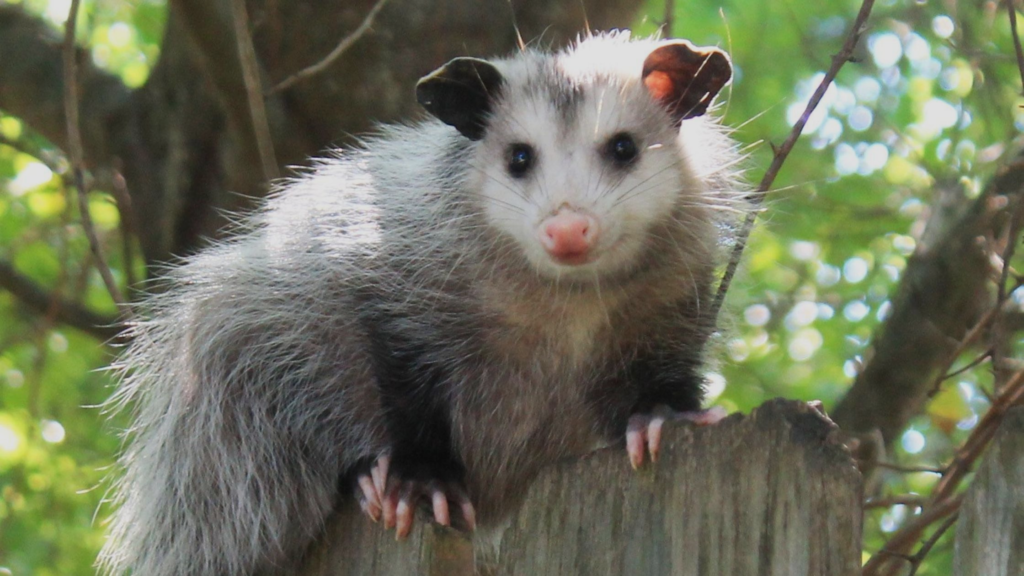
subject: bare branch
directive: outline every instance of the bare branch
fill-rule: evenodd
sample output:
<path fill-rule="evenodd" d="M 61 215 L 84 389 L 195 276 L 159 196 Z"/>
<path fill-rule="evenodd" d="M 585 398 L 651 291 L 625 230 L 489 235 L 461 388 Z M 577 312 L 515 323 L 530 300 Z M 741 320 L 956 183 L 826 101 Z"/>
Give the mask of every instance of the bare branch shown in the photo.
<path fill-rule="evenodd" d="M 341 56 L 370 29 L 376 17 L 388 0 L 378 0 L 357 28 L 349 34 L 322 60 L 290 76 L 270 89 L 269 94 L 276 93 L 286 89 L 303 80 L 323 71 Z"/>
<path fill-rule="evenodd" d="M 912 417 L 921 412 L 931 392 L 950 374 L 950 369 L 967 351 L 981 343 L 991 325 L 995 295 L 990 283 L 994 276 L 989 252 L 979 238 L 991 237 L 993 229 L 1006 229 L 1008 203 L 994 200 L 1001 196 L 1014 197 L 1024 188 L 1024 157 L 1018 157 L 1007 163 L 987 184 L 981 197 L 968 202 L 961 189 L 949 186 L 950 203 L 940 203 L 929 217 L 925 230 L 929 238 L 921 241 L 908 263 L 892 301 L 892 311 L 873 341 L 871 358 L 857 376 L 854 383 L 832 411 L 832 418 L 848 433 L 860 434 L 879 429 L 887 445 L 895 440 Z M 943 194 L 944 186 L 940 183 L 936 190 Z"/>
<path fill-rule="evenodd" d="M 902 505 L 912 507 L 922 507 L 926 502 L 926 498 L 922 496 L 914 494 L 899 495 L 877 498 L 871 498 L 865 501 L 863 507 L 866 510 L 880 508 L 888 508 L 897 505 Z"/>
<path fill-rule="evenodd" d="M 84 180 L 84 162 L 82 142 L 79 123 L 77 76 L 77 65 L 75 45 L 75 29 L 80 0 L 72 0 L 65 26 L 65 34 L 63 50 L 64 58 L 64 96 L 67 131 L 67 142 L 84 230 L 89 241 L 91 251 L 96 259 L 98 269 L 110 295 L 126 317 L 131 314 L 125 305 L 125 301 L 102 252 L 90 215 Z"/>
<path fill-rule="evenodd" d="M 929 525 L 957 511 L 964 497 L 963 493 L 956 494 L 958 487 L 994 437 L 1008 410 L 1024 401 L 1024 370 L 1020 370 L 1013 375 L 961 447 L 930 495 L 922 513 L 917 519 L 894 533 L 884 547 L 865 564 L 862 576 L 878 576 L 892 574 L 898 567 L 891 562 L 892 557 L 899 557 L 913 563 L 915 557 L 924 558 L 921 552 L 914 556 L 907 556 L 907 552 Z"/>
<path fill-rule="evenodd" d="M 1016 9 L 1014 0 L 1006 0 L 1006 2 L 1011 30 L 1015 48 L 1016 57 L 1022 81 L 1022 85 L 1024 85 L 1024 50 L 1021 45 L 1017 29 Z"/>
<path fill-rule="evenodd" d="M 866 21 L 873 7 L 874 0 L 864 0 L 856 18 L 840 52 L 832 57 L 832 65 L 812 95 L 803 113 L 784 142 L 775 152 L 773 160 L 752 197 L 750 202 L 756 207 L 761 205 L 777 175 L 802 132 L 808 120 L 841 68 L 849 61 L 866 27 Z M 757 214 L 757 210 L 752 210 L 747 216 L 739 233 L 724 274 L 711 307 L 709 317 L 715 321 L 743 254 Z"/>
<path fill-rule="evenodd" d="M 231 2 L 211 2 L 207 0 L 169 0 L 172 16 L 171 22 L 183 30 L 188 41 L 187 52 L 193 54 L 217 96 L 212 104 L 224 112 L 227 121 L 225 143 L 229 143 L 231 160 L 225 171 L 222 185 L 228 190 L 250 197 L 259 197 L 266 193 L 266 155 L 261 148 L 269 140 L 255 123 L 242 55 L 239 50 L 239 43 L 249 38 L 247 31 L 242 40 L 236 39 L 235 22 L 231 12 Z M 262 102 L 266 108 L 265 114 L 273 118 L 275 127 L 282 129 L 281 133 L 287 134 L 291 126 L 288 115 L 275 101 Z M 137 171 L 133 163 L 127 162 L 124 168 L 130 184 L 139 180 L 137 176 L 133 181 L 132 173 Z M 244 207 L 233 201 L 221 204 L 218 208 L 238 209 Z M 146 207 L 139 205 L 139 219 L 149 218 Z M 139 197 L 147 191 L 134 184 L 131 189 Z M 302 156 L 315 152 L 298 145 L 303 149 Z M 217 228 L 203 232 L 216 235 Z M 207 95 L 200 93 L 199 101 L 206 100 Z M 217 145 L 219 156 L 226 152 Z M 286 141 L 292 146 L 297 142 L 293 139 Z M 194 70 L 182 70 L 181 73 L 194 73 Z M 206 87 L 193 88 L 203 93 Z M 199 108 L 210 105 L 204 101 Z M 143 236 L 149 231 L 142 229 Z"/>
<path fill-rule="evenodd" d="M 908 466 L 885 462 L 873 462 L 873 465 L 877 467 L 904 473 L 927 473 L 942 474 L 944 473 L 944 469 L 936 467 L 924 466 Z"/>
<path fill-rule="evenodd" d="M 258 63 L 249 30 L 249 20 L 244 0 L 232 0 L 232 6 L 236 40 L 248 104 L 265 180 L 271 182 L 279 177 L 278 166 L 261 87 Z"/>
<path fill-rule="evenodd" d="M 941 538 L 956 522 L 959 516 L 959 510 L 957 512 L 949 516 L 943 523 L 910 559 L 913 567 L 908 576 L 915 576 L 920 568 L 923 560 Z"/>
<path fill-rule="evenodd" d="M 35 158 L 44 165 L 52 172 L 67 178 L 67 165 L 62 165 L 63 159 L 52 154 L 44 150 L 39 150 L 28 146 L 21 140 L 12 140 L 1 134 L 0 135 L 0 145 L 7 146 L 17 151 L 31 156 Z"/>
<path fill-rule="evenodd" d="M 947 468 L 943 476 L 935 487 L 931 499 L 936 502 L 946 498 L 954 493 L 959 483 L 970 471 L 975 461 L 979 458 L 994 436 L 1006 413 L 1010 408 L 1024 401 L 1024 370 L 1019 370 L 1008 381 L 957 453 L 952 462 Z"/>
<path fill-rule="evenodd" d="M 981 364 L 986 360 L 992 357 L 993 352 L 992 349 L 988 349 L 973 359 L 965 365 L 953 371 L 946 374 L 942 377 L 942 381 L 948 380 L 969 371 Z M 934 388 L 933 392 L 937 392 L 939 388 Z M 931 397 L 932 393 L 929 394 Z"/>
<path fill-rule="evenodd" d="M 884 574 L 889 574 L 893 566 L 892 559 L 895 557 L 912 563 L 912 557 L 907 555 L 906 551 L 918 541 L 924 531 L 933 523 L 957 512 L 963 500 L 962 494 L 924 510 L 919 516 L 895 532 L 888 541 L 863 567 L 862 576 L 880 576 Z"/>
<path fill-rule="evenodd" d="M 1018 307 L 1014 307 L 1009 310 L 1004 310 L 1003 315 L 1002 324 L 1005 330 L 1012 333 L 1024 330 L 1024 312 Z"/>
<path fill-rule="evenodd" d="M 127 285 L 130 289 L 137 285 L 137 278 L 134 269 L 134 251 L 132 247 L 132 238 L 137 236 L 133 206 L 126 181 L 118 165 L 112 176 L 112 191 L 119 213 L 119 223 L 122 240 L 122 253 Z M 118 160 L 115 164 L 121 164 Z"/>
<path fill-rule="evenodd" d="M 17 271 L 11 263 L 0 260 L 0 287 L 8 291 L 22 304 L 40 314 L 46 314 L 53 309 L 57 321 L 78 329 L 104 341 L 115 339 L 120 332 L 117 318 L 101 315 L 87 309 L 76 303 L 54 297 L 52 293 Z"/>
<path fill-rule="evenodd" d="M 1024 213 L 1024 200 L 1019 192 L 1008 201 L 1013 205 L 1012 209 L 1007 208 L 1008 220 L 1005 226 L 1005 243 L 1001 257 L 1001 268 L 997 286 L 997 298 L 993 310 L 995 317 L 992 324 L 990 344 L 992 352 L 992 361 L 997 373 L 995 385 L 997 390 L 1002 384 L 1002 378 L 1006 374 L 1000 372 L 1003 362 L 1007 339 L 1007 334 L 1002 322 L 1005 317 L 999 312 L 1010 295 L 1021 286 L 1018 282 L 1007 294 L 1007 284 L 1011 271 L 1011 261 L 1014 256 L 1021 230 L 1022 220 Z"/>
<path fill-rule="evenodd" d="M 953 351 L 948 356 L 941 369 L 935 378 L 928 392 L 928 398 L 934 397 L 940 390 L 943 382 L 954 375 L 949 371 L 958 358 L 969 348 L 977 342 L 982 334 L 989 326 L 997 314 L 999 307 L 995 306 L 987 312 L 964 337 Z"/>

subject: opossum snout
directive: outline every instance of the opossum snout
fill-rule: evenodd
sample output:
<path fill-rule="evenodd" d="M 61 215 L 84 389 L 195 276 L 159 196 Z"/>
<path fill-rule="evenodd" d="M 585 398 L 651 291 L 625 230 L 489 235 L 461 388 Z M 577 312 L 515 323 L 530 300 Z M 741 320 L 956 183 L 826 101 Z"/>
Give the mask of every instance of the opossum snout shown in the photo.
<path fill-rule="evenodd" d="M 583 264 L 589 260 L 592 247 L 596 244 L 599 234 L 598 223 L 594 217 L 568 208 L 563 208 L 559 212 L 543 221 L 539 228 L 539 236 L 541 243 L 552 258 L 559 263 L 571 265 Z"/>

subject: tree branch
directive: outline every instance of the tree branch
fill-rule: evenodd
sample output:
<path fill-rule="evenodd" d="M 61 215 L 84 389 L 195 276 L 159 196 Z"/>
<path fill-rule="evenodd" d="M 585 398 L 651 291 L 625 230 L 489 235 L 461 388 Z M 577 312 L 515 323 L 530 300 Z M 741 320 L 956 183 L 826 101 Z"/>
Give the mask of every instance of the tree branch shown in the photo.
<path fill-rule="evenodd" d="M 251 168 L 245 172 L 258 171 L 265 176 L 262 180 L 270 179 L 266 166 L 271 160 L 272 150 L 261 150 L 261 141 L 263 148 L 271 148 L 264 140 L 272 140 L 270 127 L 274 118 L 283 120 L 284 116 L 274 112 L 275 100 L 252 102 L 246 80 L 244 57 L 238 45 L 246 40 L 236 31 L 232 14 L 225 10 L 226 2 L 205 0 L 171 0 L 170 5 L 180 18 L 193 44 L 196 48 L 202 65 L 220 97 L 220 102 L 226 113 L 233 143 L 237 146 L 241 162 Z M 251 182 L 235 184 L 241 186 L 240 192 L 258 196 L 259 190 L 249 188 L 258 185 L 254 178 Z M 265 131 L 261 131 L 257 118 L 260 113 L 254 107 L 267 106 L 263 113 Z M 276 174 L 279 169 L 274 158 L 274 167 L 269 174 Z M 259 72 L 255 70 L 250 73 L 258 78 Z M 256 57 L 254 52 L 252 58 L 254 68 Z M 256 94 L 261 95 L 263 91 L 256 88 Z"/>
<path fill-rule="evenodd" d="M 54 31 L 38 18 L 29 14 L 15 5 L 0 4 L 0 108 L 22 119 L 35 131 L 60 148 L 66 150 L 66 122 L 63 104 L 62 44 Z M 128 104 L 130 92 L 117 77 L 97 69 L 88 56 L 80 58 L 79 80 L 81 91 L 82 131 L 88 153 L 84 161 L 92 167 L 106 162 L 111 148 L 111 137 L 107 123 L 108 119 L 117 114 Z"/>
<path fill-rule="evenodd" d="M 21 274 L 8 262 L 0 260 L 0 287 L 7 291 L 25 306 L 40 314 L 55 311 L 55 320 L 78 329 L 104 341 L 114 340 L 121 331 L 117 318 L 98 314 L 83 307 L 79 304 L 62 299 L 54 298 L 52 294 L 26 276 Z"/>
<path fill-rule="evenodd" d="M 138 280 L 134 271 L 135 256 L 131 241 L 138 236 L 132 200 L 120 166 L 115 166 L 112 176 L 111 191 L 119 212 L 119 226 L 122 244 L 122 257 L 128 290 L 135 289 Z"/>
<path fill-rule="evenodd" d="M 851 388 L 834 409 L 831 416 L 845 432 L 856 435 L 879 429 L 887 445 L 892 443 L 913 416 L 919 413 L 936 381 L 945 375 L 971 329 L 983 319 L 993 300 L 990 290 L 991 266 L 985 246 L 977 239 L 990 236 L 1006 204 L 992 200 L 999 195 L 1018 195 L 1024 184 L 1024 159 L 1019 158 L 999 172 L 983 193 L 964 214 L 952 216 L 956 211 L 938 209 L 933 213 L 917 251 L 909 260 L 893 302 L 892 312 L 873 343 L 873 353 Z M 954 194 L 962 200 L 962 191 Z"/>
<path fill-rule="evenodd" d="M 236 49 L 230 16 L 221 9 L 225 3 L 208 0 L 170 0 L 170 7 L 178 15 L 199 55 L 208 77 L 219 95 L 219 99 L 231 122 L 239 129 L 245 129 L 249 135 L 253 133 L 245 104 L 247 97 L 241 65 Z"/>
<path fill-rule="evenodd" d="M 963 494 L 925 510 L 917 517 L 893 534 L 883 548 L 876 553 L 871 558 L 864 566 L 861 576 L 879 576 L 885 574 L 889 574 L 888 570 L 893 566 L 892 559 L 897 558 L 910 562 L 914 561 L 904 552 L 918 541 L 924 531 L 933 523 L 957 512 L 963 500 Z"/>
<path fill-rule="evenodd" d="M 863 0 L 861 7 L 848 35 L 839 53 L 833 56 L 831 66 L 809 100 L 803 113 L 784 142 L 775 152 L 773 160 L 752 197 L 751 202 L 756 209 L 762 204 L 778 173 L 801 134 L 806 123 L 840 70 L 850 59 L 866 27 L 866 21 L 873 7 L 874 0 Z M 757 210 L 751 210 L 747 215 L 741 228 L 710 310 L 709 317 L 714 325 L 717 320 L 717 316 L 741 259 L 757 216 Z"/>
<path fill-rule="evenodd" d="M 912 508 L 921 507 L 926 503 L 926 498 L 922 496 L 914 494 L 904 494 L 877 498 L 870 498 L 864 502 L 864 510 L 880 508 L 889 508 L 896 505 L 900 505 L 907 506 Z"/>
<path fill-rule="evenodd" d="M 64 99 L 67 134 L 67 144 L 72 166 L 74 183 L 77 194 L 83 228 L 88 239 L 91 251 L 97 263 L 98 269 L 111 297 L 127 318 L 131 313 L 125 305 L 125 301 L 104 256 L 90 215 L 84 177 L 84 156 L 79 121 L 79 109 L 77 73 L 77 52 L 75 46 L 75 30 L 80 0 L 72 0 L 65 26 L 65 36 L 63 49 L 64 65 Z"/>
<path fill-rule="evenodd" d="M 1007 7 L 1010 26 L 1015 48 L 1015 52 L 1022 83 L 1024 86 L 1024 54 L 1017 29 L 1016 9 L 1014 0 L 1006 0 Z"/>
<path fill-rule="evenodd" d="M 963 493 L 957 494 L 958 487 L 992 441 L 1010 409 L 1024 401 L 1024 370 L 1020 370 L 1011 377 L 1004 388 L 959 450 L 928 498 L 921 515 L 894 533 L 884 547 L 865 564 L 862 576 L 880 576 L 893 574 L 898 567 L 892 558 L 902 558 L 917 566 L 938 537 L 929 540 L 914 557 L 906 554 L 929 525 L 959 510 L 964 497 Z M 949 526 L 944 526 L 939 532 L 945 531 Z"/>
<path fill-rule="evenodd" d="M 249 20 L 244 0 L 232 0 L 233 19 L 238 56 L 240 60 L 251 122 L 255 137 L 265 180 L 269 182 L 278 178 L 279 172 L 264 101 L 258 63 L 249 30 Z"/>
<path fill-rule="evenodd" d="M 269 92 L 274 93 L 282 91 L 303 80 L 320 73 L 328 67 L 342 55 L 370 29 L 376 17 L 388 0 L 378 0 L 357 28 L 343 38 L 339 44 L 322 60 L 290 76 L 273 87 Z"/>
<path fill-rule="evenodd" d="M 961 480 L 966 476 L 995 435 L 1006 414 L 1010 409 L 1024 401 L 1024 370 L 1020 370 L 1013 375 L 961 447 L 933 491 L 931 498 L 933 504 L 952 496 Z"/>
<path fill-rule="evenodd" d="M 662 36 L 668 39 L 674 37 L 674 33 L 675 17 L 674 12 L 675 0 L 665 0 L 664 13 L 662 27 Z"/>

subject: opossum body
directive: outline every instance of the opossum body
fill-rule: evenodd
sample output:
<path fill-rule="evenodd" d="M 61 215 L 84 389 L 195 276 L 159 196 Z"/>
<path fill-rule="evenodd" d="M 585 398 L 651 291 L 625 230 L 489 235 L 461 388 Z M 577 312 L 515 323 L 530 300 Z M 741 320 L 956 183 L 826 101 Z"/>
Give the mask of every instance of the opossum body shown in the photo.
<path fill-rule="evenodd" d="M 503 60 L 456 59 L 419 83 L 416 96 L 435 119 L 410 127 L 393 127 L 284 184 L 233 238 L 189 259 L 164 279 L 164 286 L 142 304 L 144 318 L 131 331 L 132 343 L 118 366 L 122 381 L 113 402 L 134 410 L 109 540 L 100 561 L 107 572 L 154 576 L 267 574 L 298 559 L 342 497 L 360 494 L 367 512 L 407 524 L 420 495 L 432 500 L 436 519 L 461 518 L 491 526 L 511 510 L 541 466 L 629 435 L 634 464 L 649 425 L 653 453 L 657 424 L 670 412 L 697 412 L 702 398 L 701 353 L 711 329 L 703 315 L 729 213 L 740 209 L 733 143 L 704 112 L 732 73 L 725 53 L 679 41 L 631 41 L 626 33 L 590 37 L 561 53 L 525 51 Z"/>

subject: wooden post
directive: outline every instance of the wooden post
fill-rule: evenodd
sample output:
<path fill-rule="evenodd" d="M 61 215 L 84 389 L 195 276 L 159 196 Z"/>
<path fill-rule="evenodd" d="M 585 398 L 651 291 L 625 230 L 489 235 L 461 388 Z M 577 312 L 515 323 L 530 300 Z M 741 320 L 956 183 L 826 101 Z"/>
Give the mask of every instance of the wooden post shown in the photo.
<path fill-rule="evenodd" d="M 957 576 L 1019 576 L 1024 574 L 1024 407 L 1018 407 L 1008 412 L 965 497 L 957 524 L 953 573 Z"/>
<path fill-rule="evenodd" d="M 576 461 L 559 464 L 545 471 L 531 488 L 523 506 L 503 531 L 483 536 L 474 556 L 472 544 L 454 531 L 420 524 L 407 542 L 395 543 L 392 536 L 362 517 L 353 503 L 342 509 L 300 573 L 304 576 L 373 575 L 518 576 L 522 575 L 771 576 L 853 576 L 860 573 L 862 481 L 846 449 L 837 442 L 835 425 L 805 403 L 773 400 L 747 416 L 735 415 L 712 427 L 676 426 L 666 430 L 660 462 L 632 471 L 622 446 L 601 450 Z"/>

